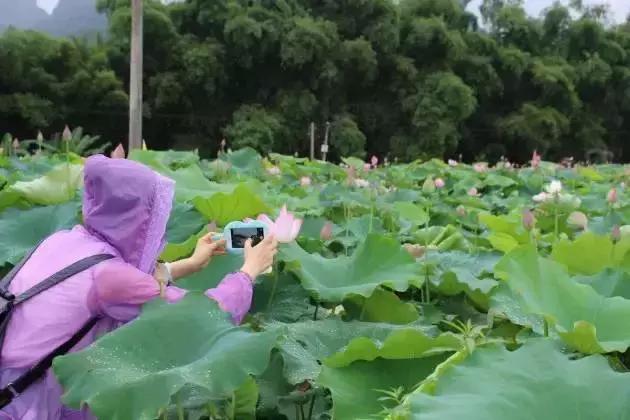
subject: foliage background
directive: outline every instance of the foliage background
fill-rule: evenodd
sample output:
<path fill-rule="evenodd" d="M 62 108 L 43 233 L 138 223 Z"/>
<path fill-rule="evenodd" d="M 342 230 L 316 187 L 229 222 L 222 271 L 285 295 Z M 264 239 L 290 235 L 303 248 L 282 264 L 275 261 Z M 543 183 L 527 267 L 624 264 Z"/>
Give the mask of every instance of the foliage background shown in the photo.
<path fill-rule="evenodd" d="M 576 0 L 570 7 L 554 4 L 539 18 L 528 17 L 519 0 L 484 0 L 481 9 L 482 21 L 464 9 L 468 0 L 226 0 L 193 0 L 167 5 L 151 0 L 145 0 L 145 138 L 152 148 L 198 148 L 204 156 L 215 154 L 224 135 L 230 147 L 255 146 L 259 151 L 308 154 L 307 128 L 310 121 L 318 123 L 318 143 L 322 141 L 325 121 L 331 121 L 331 157 L 376 155 L 405 160 L 431 156 L 496 159 L 503 155 L 514 161 L 525 161 L 536 148 L 549 159 L 572 155 L 577 159 L 596 159 L 601 150 L 610 151 L 616 160 L 627 160 L 630 153 L 625 141 L 630 132 L 630 24 L 610 25 L 605 7 L 584 7 Z M 130 12 L 128 0 L 99 0 L 98 7 L 108 18 L 109 31 L 107 37 L 53 38 L 36 32 L 9 30 L 0 37 L 0 128 L 22 138 L 33 138 L 38 129 L 50 136 L 65 125 L 80 126 L 114 143 L 126 139 L 127 98 Z"/>

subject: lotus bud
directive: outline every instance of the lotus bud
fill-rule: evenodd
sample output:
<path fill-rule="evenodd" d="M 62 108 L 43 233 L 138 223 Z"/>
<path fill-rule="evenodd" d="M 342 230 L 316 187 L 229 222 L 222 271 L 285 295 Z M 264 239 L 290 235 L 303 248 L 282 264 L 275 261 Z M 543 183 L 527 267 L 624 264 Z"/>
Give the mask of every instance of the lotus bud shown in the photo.
<path fill-rule="evenodd" d="M 614 225 L 611 232 L 611 239 L 615 242 L 619 241 L 621 238 L 621 229 L 619 225 Z"/>
<path fill-rule="evenodd" d="M 72 133 L 69 128 L 67 124 L 64 128 L 62 135 L 62 140 L 65 141 L 70 141 L 72 138 Z"/>
<path fill-rule="evenodd" d="M 14 138 L 12 144 L 13 149 L 19 149 L 20 147 L 20 142 L 18 138 Z"/>
<path fill-rule="evenodd" d="M 415 259 L 420 258 L 424 255 L 425 251 L 425 247 L 415 244 L 404 244 L 403 247 L 412 257 L 417 258 Z"/>
<path fill-rule="evenodd" d="M 529 209 L 525 209 L 523 212 L 522 217 L 522 224 L 525 230 L 530 231 L 534 228 L 536 223 L 536 219 L 533 212 Z"/>
<path fill-rule="evenodd" d="M 434 192 L 436 188 L 436 185 L 433 179 L 429 177 L 425 181 L 423 185 L 422 190 L 424 193 L 429 194 Z"/>
<path fill-rule="evenodd" d="M 532 155 L 531 164 L 532 168 L 538 168 L 540 165 L 541 161 L 541 157 L 537 152 L 535 149 Z"/>
<path fill-rule="evenodd" d="M 372 156 L 371 159 L 371 164 L 372 168 L 376 168 L 378 165 L 379 160 L 376 156 Z"/>
<path fill-rule="evenodd" d="M 118 144 L 118 145 L 112 152 L 110 156 L 113 159 L 125 159 L 125 150 L 122 144 Z"/>
<path fill-rule="evenodd" d="M 436 188 L 440 189 L 444 188 L 445 184 L 445 181 L 441 178 L 437 178 L 434 183 Z"/>
<path fill-rule="evenodd" d="M 618 195 L 617 190 L 616 188 L 612 188 L 608 193 L 607 196 L 607 200 L 609 204 L 613 204 L 617 202 L 618 200 Z"/>
<path fill-rule="evenodd" d="M 479 193 L 477 189 L 478 188 L 472 187 L 467 192 L 468 195 L 472 197 L 476 197 L 479 196 Z"/>
<path fill-rule="evenodd" d="M 577 229 L 586 230 L 588 226 L 588 218 L 583 212 L 575 211 L 570 214 L 567 221 L 570 226 Z"/>
<path fill-rule="evenodd" d="M 333 225 L 331 222 L 326 222 L 321 229 L 320 234 L 320 239 L 324 240 L 325 241 L 332 239 Z"/>
<path fill-rule="evenodd" d="M 143 151 L 147 151 L 148 150 L 147 145 L 144 139 L 142 139 L 142 149 Z"/>
<path fill-rule="evenodd" d="M 370 185 L 369 181 L 362 179 L 358 178 L 354 180 L 354 185 L 359 188 L 369 188 L 370 186 Z"/>
<path fill-rule="evenodd" d="M 302 187 L 306 187 L 311 185 L 311 178 L 307 176 L 302 176 L 300 180 L 300 184 Z"/>
<path fill-rule="evenodd" d="M 459 217 L 463 217 L 462 218 L 466 216 L 467 212 L 464 206 L 460 205 L 456 208 L 456 212 Z"/>
<path fill-rule="evenodd" d="M 43 144 L 44 139 L 43 135 L 41 131 L 38 131 L 37 137 L 36 139 L 38 144 L 41 145 Z"/>

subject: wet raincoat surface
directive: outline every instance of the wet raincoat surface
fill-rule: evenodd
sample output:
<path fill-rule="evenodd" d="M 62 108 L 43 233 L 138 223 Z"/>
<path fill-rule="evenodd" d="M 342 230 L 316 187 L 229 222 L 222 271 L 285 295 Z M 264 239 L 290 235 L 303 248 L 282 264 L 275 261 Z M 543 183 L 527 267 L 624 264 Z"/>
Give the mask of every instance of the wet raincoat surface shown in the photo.
<path fill-rule="evenodd" d="M 15 308 L 7 330 L 0 358 L 0 386 L 5 386 L 57 347 L 69 339 L 92 317 L 99 316 L 100 320 L 72 351 L 83 349 L 101 335 L 114 329 L 138 316 L 142 304 L 160 295 L 160 285 L 152 275 L 159 255 L 165 244 L 165 232 L 171 209 L 174 192 L 174 182 L 137 163 L 123 159 L 111 159 L 101 156 L 95 156 L 86 160 L 84 174 L 83 225 L 53 234 L 43 242 L 14 278 L 9 289 L 15 295 L 20 294 L 54 273 L 83 258 L 97 254 L 112 254 L 115 258 L 101 263 L 68 279 Z M 0 412 L 0 420 L 50 420 L 93 419 L 87 409 L 80 412 L 64 407 L 61 402 L 62 389 L 50 370 L 45 378 L 34 384 Z M 225 277 L 217 287 L 206 292 L 207 296 L 217 301 L 220 307 L 231 314 L 235 323 L 240 323 L 250 308 L 252 297 L 252 282 L 245 273 L 234 273 Z M 185 295 L 185 291 L 172 285 L 165 289 L 164 298 L 174 303 Z"/>

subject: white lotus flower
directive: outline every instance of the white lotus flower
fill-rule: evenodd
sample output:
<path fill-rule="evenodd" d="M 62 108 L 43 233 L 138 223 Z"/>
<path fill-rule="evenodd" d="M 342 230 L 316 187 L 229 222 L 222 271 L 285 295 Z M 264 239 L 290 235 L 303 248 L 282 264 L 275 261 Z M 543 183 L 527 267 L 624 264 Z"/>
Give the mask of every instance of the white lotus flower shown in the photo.
<path fill-rule="evenodd" d="M 553 180 L 550 184 L 545 187 L 545 191 L 550 194 L 555 195 L 559 195 L 562 190 L 562 184 L 561 182 L 557 180 Z"/>
<path fill-rule="evenodd" d="M 541 193 L 534 195 L 532 198 L 534 201 L 540 203 L 540 202 L 544 202 L 550 199 L 551 197 L 551 195 L 546 192 L 541 192 Z"/>
<path fill-rule="evenodd" d="M 354 185 L 359 188 L 368 188 L 370 185 L 369 181 L 362 179 L 358 178 L 354 180 Z"/>

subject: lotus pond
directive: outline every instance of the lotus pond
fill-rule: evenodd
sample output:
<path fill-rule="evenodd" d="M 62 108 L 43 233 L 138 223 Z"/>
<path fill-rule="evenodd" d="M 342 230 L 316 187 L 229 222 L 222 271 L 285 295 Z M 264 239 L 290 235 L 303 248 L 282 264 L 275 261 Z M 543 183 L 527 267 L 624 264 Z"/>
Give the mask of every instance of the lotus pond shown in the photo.
<path fill-rule="evenodd" d="M 229 222 L 266 214 L 274 218 L 283 206 L 304 221 L 297 240 L 282 246 L 274 272 L 258 280 L 250 314 L 242 326 L 233 326 L 224 313 L 201 293 L 240 265 L 239 256 L 216 257 L 206 270 L 179 283 L 193 292 L 173 306 L 157 301 L 147 304 L 138 319 L 104 337 L 84 351 L 56 359 L 53 369 L 65 390 L 64 401 L 75 408 L 87 403 L 99 419 L 293 419 L 464 419 L 473 420 L 568 419 L 630 419 L 630 230 L 629 170 L 617 165 L 565 168 L 545 162 L 521 169 L 429 161 L 383 167 L 348 158 L 343 166 L 276 155 L 264 159 L 248 148 L 206 162 L 191 152 L 136 151 L 130 156 L 178 182 L 163 260 L 170 261 L 187 256 L 210 222 L 220 227 Z M 50 233 L 80 223 L 82 158 L 72 155 L 1 158 L 0 225 L 0 264 L 7 270 L 33 245 Z"/>

